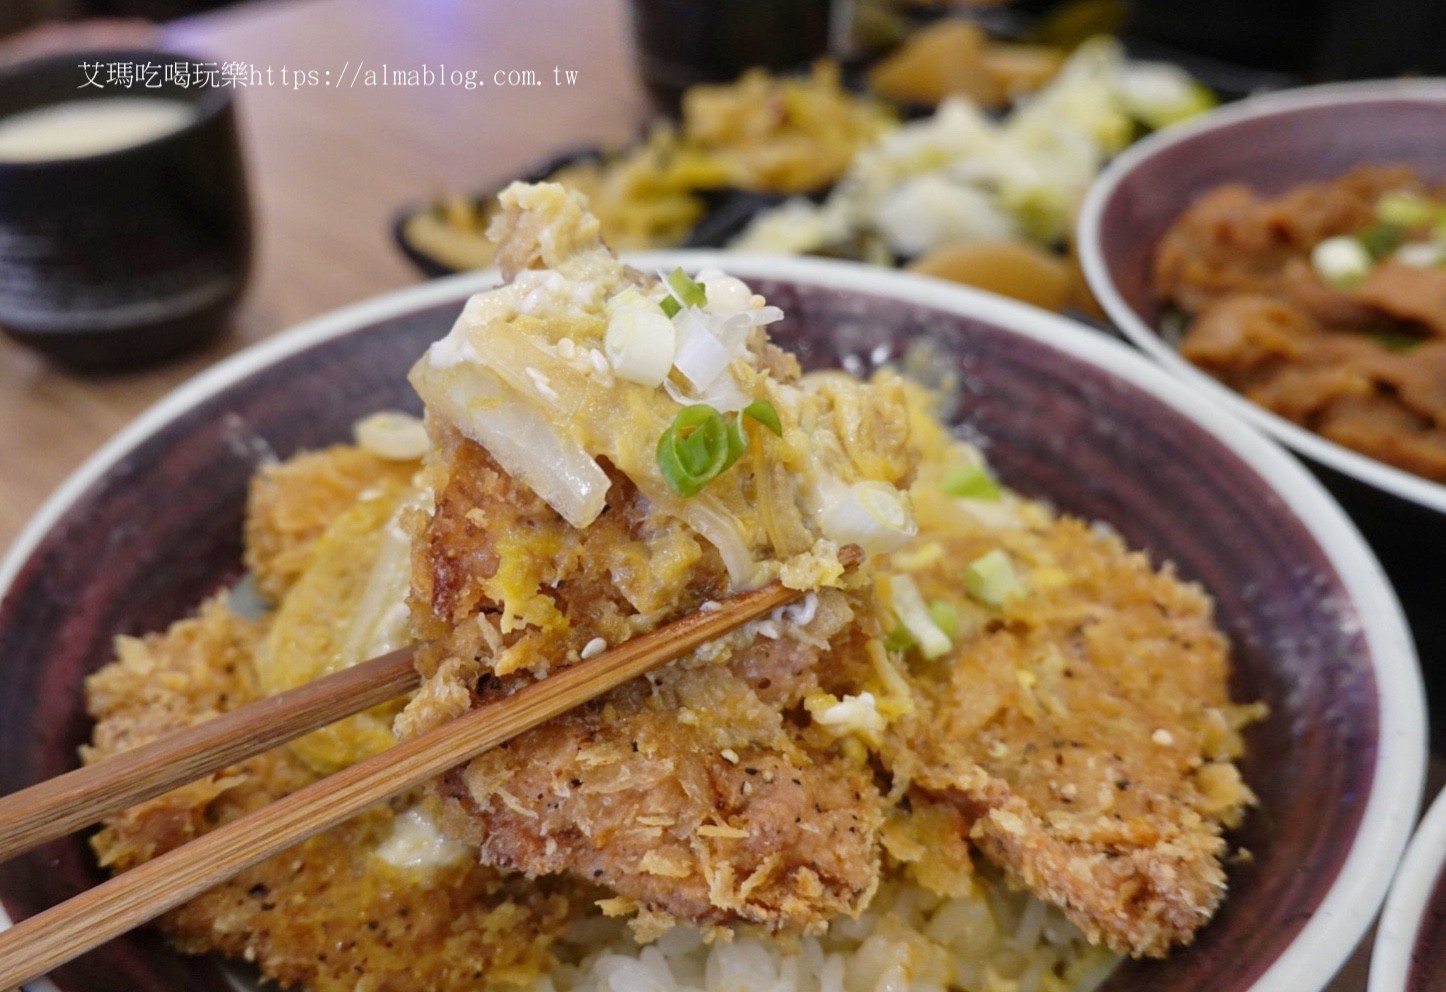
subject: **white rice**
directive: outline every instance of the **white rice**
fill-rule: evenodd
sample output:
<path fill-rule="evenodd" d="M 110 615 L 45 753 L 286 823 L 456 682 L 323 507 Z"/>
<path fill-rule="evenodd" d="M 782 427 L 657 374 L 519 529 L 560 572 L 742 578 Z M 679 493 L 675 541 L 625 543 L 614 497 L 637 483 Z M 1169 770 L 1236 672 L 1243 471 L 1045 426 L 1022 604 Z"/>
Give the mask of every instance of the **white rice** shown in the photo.
<path fill-rule="evenodd" d="M 970 895 L 946 900 L 908 882 L 887 882 L 861 918 L 836 920 L 823 936 L 776 940 L 765 936 L 737 936 L 731 941 L 706 943 L 700 929 L 677 926 L 652 945 L 638 946 L 623 923 L 595 916 L 577 922 L 559 952 L 566 964 L 536 985 L 531 992 L 1090 992 L 1106 978 L 1118 959 L 1091 945 L 1060 912 L 1026 893 L 1010 892 L 997 882 L 980 880 Z"/>

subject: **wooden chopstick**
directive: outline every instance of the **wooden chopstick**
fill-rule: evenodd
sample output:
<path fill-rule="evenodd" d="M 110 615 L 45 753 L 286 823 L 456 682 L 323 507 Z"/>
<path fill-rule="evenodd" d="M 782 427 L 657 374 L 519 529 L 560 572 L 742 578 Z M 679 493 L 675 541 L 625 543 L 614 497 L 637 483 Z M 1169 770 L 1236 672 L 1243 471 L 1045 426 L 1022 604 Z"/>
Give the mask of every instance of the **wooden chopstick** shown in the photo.
<path fill-rule="evenodd" d="M 476 709 L 435 730 L 401 742 L 385 752 L 336 773 L 0 932 L 0 989 L 8 989 L 34 979 L 90 949 L 181 904 L 213 886 L 303 840 L 343 822 L 376 803 L 417 786 L 528 729 L 569 710 L 797 598 L 801 593 L 775 582 L 726 599 L 716 611 L 692 613 Z M 862 558 L 857 548 L 846 547 L 839 557 L 850 568 Z"/>
<path fill-rule="evenodd" d="M 420 680 L 411 660 L 415 647 L 405 647 L 280 694 L 264 698 L 200 724 L 179 731 L 0 798 L 0 861 L 192 781 L 416 688 Z"/>

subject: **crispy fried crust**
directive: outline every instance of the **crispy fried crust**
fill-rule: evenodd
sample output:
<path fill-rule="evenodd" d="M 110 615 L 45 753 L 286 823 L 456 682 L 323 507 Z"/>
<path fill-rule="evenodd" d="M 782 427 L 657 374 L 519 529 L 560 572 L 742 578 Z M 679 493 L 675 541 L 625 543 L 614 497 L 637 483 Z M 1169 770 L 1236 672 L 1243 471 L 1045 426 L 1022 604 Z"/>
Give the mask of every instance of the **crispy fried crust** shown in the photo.
<path fill-rule="evenodd" d="M 481 847 L 483 861 L 536 876 L 565 871 L 604 885 L 650 915 L 667 915 L 712 924 L 760 923 L 775 929 L 811 927 L 864 908 L 878 883 L 880 858 L 877 840 L 885 806 L 868 768 L 812 748 L 779 713 L 817 684 L 820 649 L 790 638 L 745 646 L 727 663 L 655 674 L 522 736 L 451 774 L 439 787 L 456 814 L 446 826 Z M 837 610 L 810 629 L 819 638 L 836 631 L 850 615 Z"/>
<path fill-rule="evenodd" d="M 183 951 L 199 953 L 216 950 L 254 962 L 269 979 L 322 992 L 410 992 L 419 988 L 457 991 L 513 987 L 531 980 L 548 964 L 548 945 L 572 915 L 573 889 L 552 882 L 526 882 L 468 862 L 429 875 L 393 869 L 370 854 L 390 830 L 392 811 L 382 806 L 251 869 L 161 918 L 160 926 Z M 214 600 L 194 619 L 178 622 L 165 634 L 119 641 L 117 661 L 90 678 L 90 709 L 97 722 L 94 744 L 84 756 L 93 761 L 250 700 L 254 691 L 248 663 L 263 626 L 237 617 Z M 311 772 L 284 747 L 145 803 L 109 820 L 92 842 L 102 863 L 119 872 L 162 853 L 314 780 Z"/>
<path fill-rule="evenodd" d="M 277 603 L 311 562 L 310 552 L 317 538 L 363 491 L 387 479 L 405 483 L 416 471 L 416 463 L 387 461 L 352 445 L 337 445 L 321 451 L 302 453 L 282 463 L 263 466 L 253 478 L 249 489 L 245 528 L 245 563 L 251 571 L 260 593 Z"/>
<path fill-rule="evenodd" d="M 1226 643 L 1211 621 L 1209 600 L 1199 591 L 1076 521 L 1059 520 L 1032 531 L 1009 532 L 1010 552 L 1020 561 L 1052 562 L 1054 588 L 1006 609 L 954 664 L 915 667 L 917 716 L 898 725 L 889 745 L 894 767 L 927 795 L 952 802 L 972 820 L 971 837 L 983 853 L 1038 895 L 1061 906 L 1086 933 L 1120 953 L 1160 956 L 1174 943 L 1188 942 L 1225 894 L 1222 829 L 1235 824 L 1252 798 L 1230 761 L 1244 749 L 1236 729 L 1257 713 L 1228 702 Z M 989 545 L 961 540 L 946 549 L 948 559 L 970 561 Z"/>
<path fill-rule="evenodd" d="M 833 593 L 819 609 L 803 640 L 754 638 L 714 665 L 659 672 L 648 685 L 630 685 L 474 761 L 439 786 L 453 813 L 448 827 L 479 845 L 485 862 L 537 876 L 563 871 L 605 885 L 647 912 L 721 924 L 760 923 L 777 929 L 817 926 L 835 915 L 860 911 L 877 885 L 883 801 L 869 771 L 812 745 L 781 713 L 839 673 L 826 644 L 854 617 L 842 594 Z M 547 662 L 567 663 L 595 636 L 616 642 L 723 593 L 727 583 L 714 551 L 683 547 L 682 584 L 667 591 L 668 610 L 640 616 L 637 600 L 650 597 L 666 563 L 645 557 L 652 548 L 677 558 L 678 536 L 651 531 L 645 507 L 629 480 L 615 473 L 606 511 L 581 533 L 505 474 L 481 447 L 452 434 L 443 441 L 444 460 L 431 470 L 437 489 L 435 513 L 414 522 L 414 595 L 441 641 L 422 664 L 432 677 L 398 723 L 405 734 L 442 723 L 478 703 L 477 679 Z M 522 540 L 534 551 L 524 584 L 502 574 Z M 504 632 L 508 616 L 530 612 L 544 627 Z M 536 591 L 509 604 L 506 598 L 519 588 Z"/>

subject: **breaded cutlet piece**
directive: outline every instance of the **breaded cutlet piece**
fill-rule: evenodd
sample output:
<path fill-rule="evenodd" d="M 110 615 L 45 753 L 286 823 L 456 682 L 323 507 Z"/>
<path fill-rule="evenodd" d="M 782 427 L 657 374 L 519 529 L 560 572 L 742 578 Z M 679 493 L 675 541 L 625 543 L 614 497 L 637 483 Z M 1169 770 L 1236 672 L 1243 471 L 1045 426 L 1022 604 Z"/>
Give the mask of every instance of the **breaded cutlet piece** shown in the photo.
<path fill-rule="evenodd" d="M 815 748 L 783 712 L 842 680 L 846 651 L 829 649 L 831 638 L 859 648 L 844 630 L 856 619 L 844 593 L 828 589 L 801 637 L 745 635 L 710 663 L 666 668 L 521 736 L 445 777 L 435 788 L 450 810 L 444 829 L 478 846 L 484 862 L 537 877 L 562 872 L 605 886 L 649 918 L 676 917 L 708 924 L 759 924 L 775 929 L 818 927 L 838 914 L 857 914 L 878 885 L 883 800 L 868 768 L 840 758 L 834 747 Z M 607 508 L 585 531 L 572 528 L 534 494 L 511 479 L 479 445 L 446 431 L 428 478 L 436 487 L 435 512 L 414 518 L 414 604 L 425 608 L 424 630 L 440 639 L 419 662 L 429 679 L 397 723 L 403 737 L 441 724 L 480 703 L 496 683 L 497 658 L 511 658 L 507 666 L 572 660 L 594 635 L 618 641 L 722 595 L 726 582 L 715 554 L 681 532 L 653 533 L 645 502 L 625 476 L 613 475 Z M 668 611 L 639 617 L 629 597 L 627 577 L 649 563 L 632 559 L 651 545 L 686 559 L 688 584 Z M 572 620 L 564 629 L 499 631 L 507 610 Z M 513 587 L 544 590 L 507 606 L 500 598 Z"/>
<path fill-rule="evenodd" d="M 1225 895 L 1223 830 L 1237 824 L 1253 798 L 1231 761 L 1244 751 L 1238 729 L 1261 715 L 1261 708 L 1234 705 L 1228 699 L 1228 644 L 1212 622 L 1210 601 L 1201 590 L 1076 520 L 1058 519 L 1044 525 L 944 541 L 945 561 L 970 561 L 1000 542 L 1018 562 L 1042 563 L 1031 596 L 1006 604 L 1000 617 L 954 659 L 914 666 L 917 714 L 892 728 L 892 769 L 931 797 L 953 802 L 972 819 L 971 840 L 1011 878 L 1062 909 L 1089 936 L 1121 954 L 1163 956 L 1172 944 L 1188 943 Z"/>
<path fill-rule="evenodd" d="M 484 862 L 538 876 L 564 871 L 605 886 L 643 914 L 718 925 L 760 924 L 775 929 L 812 928 L 865 907 L 878 883 L 884 803 L 869 767 L 811 747 L 779 713 L 817 689 L 826 660 L 816 645 L 786 636 L 740 644 L 734 656 L 700 667 L 663 670 L 529 732 L 446 776 L 439 788 L 456 814 L 442 820 L 445 831 L 479 846 Z M 809 636 L 824 639 L 834 635 L 851 616 L 831 602 L 808 627 Z"/>
<path fill-rule="evenodd" d="M 313 452 L 303 452 L 283 462 L 261 467 L 253 477 L 249 488 L 245 524 L 245 562 L 260 593 L 273 603 L 278 602 L 311 562 L 311 550 L 324 530 L 366 490 L 390 479 L 403 484 L 416 472 L 417 463 L 384 460 L 354 445 L 336 445 Z"/>
<path fill-rule="evenodd" d="M 217 951 L 253 962 L 265 977 L 286 986 L 304 985 L 313 992 L 474 992 L 525 987 L 549 965 L 548 946 L 584 901 L 570 885 L 505 877 L 468 859 L 431 873 L 393 868 L 370 853 L 388 836 L 394 816 L 384 805 L 246 871 L 161 918 L 158 925 L 180 949 L 191 954 Z M 198 617 L 177 622 L 166 633 L 118 641 L 118 660 L 90 677 L 87 691 L 97 728 L 84 758 L 90 762 L 249 701 L 255 692 L 249 660 L 265 625 L 234 616 L 219 599 L 204 604 Z M 316 776 L 284 746 L 111 817 L 92 842 L 102 864 L 114 871 L 126 870 L 312 782 Z"/>

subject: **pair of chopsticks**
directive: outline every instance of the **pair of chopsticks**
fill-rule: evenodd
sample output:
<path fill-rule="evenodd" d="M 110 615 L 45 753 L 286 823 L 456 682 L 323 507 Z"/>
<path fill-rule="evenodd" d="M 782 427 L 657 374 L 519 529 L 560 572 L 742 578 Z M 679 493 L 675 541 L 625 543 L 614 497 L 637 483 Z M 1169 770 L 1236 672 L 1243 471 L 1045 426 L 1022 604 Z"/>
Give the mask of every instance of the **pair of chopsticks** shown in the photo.
<path fill-rule="evenodd" d="M 717 610 L 692 613 L 480 707 L 435 730 L 401 742 L 378 755 L 344 769 L 0 932 L 0 990 L 12 989 L 181 904 L 238 873 L 393 796 L 409 790 L 528 730 L 798 598 L 802 594 L 776 582 L 724 599 Z M 4 859 L 405 692 L 419 683 L 406 648 L 58 777 L 0 799 L 0 860 Z M 839 556 L 847 569 L 856 566 L 863 555 L 849 546 Z"/>

